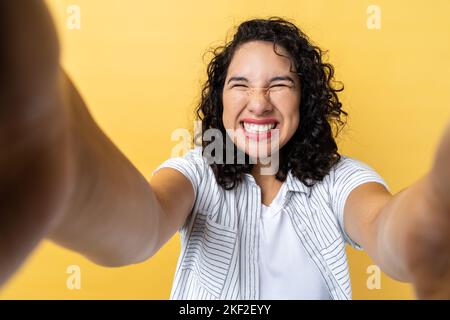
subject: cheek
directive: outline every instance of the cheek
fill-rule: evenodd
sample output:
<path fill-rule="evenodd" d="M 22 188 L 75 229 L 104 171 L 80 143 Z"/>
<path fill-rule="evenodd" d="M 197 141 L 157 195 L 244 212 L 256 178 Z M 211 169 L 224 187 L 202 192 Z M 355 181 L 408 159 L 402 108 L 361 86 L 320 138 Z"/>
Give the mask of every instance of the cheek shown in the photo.
<path fill-rule="evenodd" d="M 289 116 L 292 120 L 293 123 L 297 128 L 299 124 L 300 112 L 300 97 L 295 97 L 292 102 L 291 104 L 291 108 L 288 110 Z"/>
<path fill-rule="evenodd" d="M 224 105 L 224 108 L 222 118 L 223 124 L 226 130 L 227 129 L 235 129 L 237 119 L 239 114 L 234 109 L 227 105 Z"/>
<path fill-rule="evenodd" d="M 297 130 L 298 126 L 299 126 L 300 118 L 299 119 L 300 115 L 298 110 L 292 114 L 293 124 L 295 130 Z"/>
<path fill-rule="evenodd" d="M 284 130 L 284 132 L 283 136 L 288 140 L 294 135 L 297 130 L 299 126 L 300 120 L 300 115 L 299 111 L 297 106 L 297 108 L 293 108 L 289 110 L 285 110 L 285 112 L 283 112 L 283 116 L 285 125 L 283 129 L 282 128 L 282 133 Z"/>
<path fill-rule="evenodd" d="M 232 127 L 232 117 L 229 113 L 228 109 L 224 106 L 223 116 L 222 117 L 222 121 L 224 125 L 225 128 L 227 129 L 231 127 Z"/>
<path fill-rule="evenodd" d="M 280 111 L 284 119 L 288 122 L 290 126 L 298 126 L 300 113 L 298 105 L 293 103 L 288 107 L 281 110 Z"/>
<path fill-rule="evenodd" d="M 237 110 L 245 106 L 246 102 L 246 98 L 242 94 L 238 94 L 228 93 L 223 96 L 223 101 L 224 109 L 226 108 L 230 110 Z"/>
<path fill-rule="evenodd" d="M 292 126 L 291 131 L 292 129 L 292 135 L 296 132 L 299 126 L 300 119 L 299 118 L 299 113 L 298 111 L 292 114 Z"/>
<path fill-rule="evenodd" d="M 223 98 L 223 116 L 222 118 L 225 128 L 234 128 L 241 109 L 242 109 L 242 100 L 237 97 L 230 95 L 224 95 Z"/>

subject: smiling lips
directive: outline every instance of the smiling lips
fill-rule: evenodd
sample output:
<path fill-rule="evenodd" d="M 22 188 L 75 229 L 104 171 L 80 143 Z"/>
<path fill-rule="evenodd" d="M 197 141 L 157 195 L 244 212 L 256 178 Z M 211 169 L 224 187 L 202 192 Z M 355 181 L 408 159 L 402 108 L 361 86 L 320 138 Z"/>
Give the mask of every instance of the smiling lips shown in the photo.
<path fill-rule="evenodd" d="M 278 123 L 277 119 L 252 119 L 246 118 L 241 121 L 241 125 L 243 129 L 244 135 L 249 138 L 257 140 L 268 139 L 272 136 L 272 130 L 277 127 Z"/>

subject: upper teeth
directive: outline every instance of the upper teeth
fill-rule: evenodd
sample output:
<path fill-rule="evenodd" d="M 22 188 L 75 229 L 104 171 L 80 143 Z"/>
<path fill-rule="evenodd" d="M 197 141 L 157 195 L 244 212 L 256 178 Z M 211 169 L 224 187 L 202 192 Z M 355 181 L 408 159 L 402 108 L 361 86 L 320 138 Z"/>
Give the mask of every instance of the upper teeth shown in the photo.
<path fill-rule="evenodd" d="M 260 124 L 248 123 L 245 122 L 243 123 L 245 130 L 252 132 L 262 132 L 267 131 L 273 129 L 276 125 L 275 123 L 259 125 Z"/>

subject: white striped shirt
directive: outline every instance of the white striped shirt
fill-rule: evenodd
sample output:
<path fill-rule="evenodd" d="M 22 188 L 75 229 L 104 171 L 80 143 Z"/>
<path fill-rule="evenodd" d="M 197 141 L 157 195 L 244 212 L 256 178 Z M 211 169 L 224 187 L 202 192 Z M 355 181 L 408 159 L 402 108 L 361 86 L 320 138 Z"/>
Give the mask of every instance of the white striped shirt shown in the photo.
<path fill-rule="evenodd" d="M 182 173 L 191 181 L 196 197 L 192 211 L 179 231 L 181 240 L 181 251 L 178 261 L 170 299 L 241 299 L 252 300 L 259 299 L 259 269 L 258 265 L 259 225 L 262 207 L 261 190 L 251 174 L 245 174 L 245 180 L 233 190 L 224 190 L 216 181 L 212 170 L 199 147 L 191 150 L 182 157 L 170 158 L 155 169 L 153 173 L 164 167 L 174 168 Z M 343 213 L 345 202 L 351 190 L 365 182 L 378 182 L 389 188 L 382 177 L 369 166 L 357 160 L 343 155 L 340 161 L 332 168 L 327 176 L 310 189 L 289 172 L 286 181 L 288 192 L 283 205 L 282 214 L 288 214 L 298 237 L 298 245 L 304 248 L 324 279 L 330 295 L 331 299 L 351 299 L 352 294 L 345 245 L 345 241 L 357 249 L 363 249 L 350 239 L 344 230 Z"/>

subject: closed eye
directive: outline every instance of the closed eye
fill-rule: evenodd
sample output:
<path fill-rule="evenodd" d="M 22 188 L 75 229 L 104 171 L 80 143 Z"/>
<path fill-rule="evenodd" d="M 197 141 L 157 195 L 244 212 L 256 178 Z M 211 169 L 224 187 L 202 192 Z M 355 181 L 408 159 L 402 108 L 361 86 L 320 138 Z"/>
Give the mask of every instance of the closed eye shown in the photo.
<path fill-rule="evenodd" d="M 288 85 L 282 84 L 279 84 L 271 86 L 272 87 L 285 87 Z M 246 85 L 238 84 L 237 85 L 233 85 L 232 88 L 237 87 L 247 87 Z"/>

